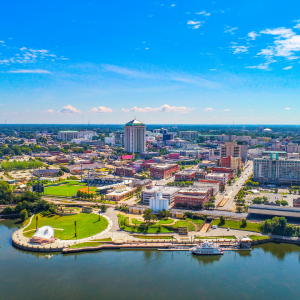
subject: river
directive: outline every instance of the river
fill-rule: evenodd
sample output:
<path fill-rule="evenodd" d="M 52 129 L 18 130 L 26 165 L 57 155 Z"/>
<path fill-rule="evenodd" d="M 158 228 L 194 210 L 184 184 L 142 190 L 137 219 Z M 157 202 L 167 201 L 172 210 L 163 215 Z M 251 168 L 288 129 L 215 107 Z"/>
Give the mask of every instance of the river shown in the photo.
<path fill-rule="evenodd" d="M 300 249 L 297 245 L 279 244 L 272 243 L 254 247 L 253 252 L 227 252 L 221 257 L 195 257 L 186 252 L 174 252 L 147 250 L 143 251 L 105 251 L 66 255 L 56 254 L 52 255 L 31 253 L 16 249 L 11 244 L 11 235 L 17 227 L 16 221 L 9 220 L 0 222 L 0 299 L 94 299 L 171 299 L 175 300 L 190 299 L 278 299 L 298 299 L 300 292 Z"/>

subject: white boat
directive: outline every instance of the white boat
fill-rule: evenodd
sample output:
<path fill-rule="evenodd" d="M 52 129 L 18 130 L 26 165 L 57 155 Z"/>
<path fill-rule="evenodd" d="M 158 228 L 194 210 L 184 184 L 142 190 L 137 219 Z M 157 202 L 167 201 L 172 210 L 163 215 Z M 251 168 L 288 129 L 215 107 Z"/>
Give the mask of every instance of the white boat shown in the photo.
<path fill-rule="evenodd" d="M 193 255 L 223 255 L 223 251 L 222 248 L 220 248 L 218 243 L 210 242 L 207 242 L 197 245 L 191 249 Z"/>

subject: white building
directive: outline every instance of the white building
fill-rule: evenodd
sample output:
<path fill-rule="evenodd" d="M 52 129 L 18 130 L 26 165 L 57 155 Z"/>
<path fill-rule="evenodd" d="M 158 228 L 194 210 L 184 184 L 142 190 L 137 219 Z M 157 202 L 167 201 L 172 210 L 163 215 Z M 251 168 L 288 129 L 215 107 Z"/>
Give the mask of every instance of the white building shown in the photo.
<path fill-rule="evenodd" d="M 175 195 L 179 192 L 180 188 L 175 187 L 157 186 L 152 187 L 154 188 L 147 189 L 142 191 L 142 193 L 141 197 L 143 202 L 147 204 L 150 203 L 150 199 L 155 197 L 156 193 L 158 193 L 162 194 L 162 198 L 168 200 L 168 205 L 171 205 L 174 201 Z"/>
<path fill-rule="evenodd" d="M 161 192 L 157 192 L 156 194 L 155 192 L 155 197 L 151 197 L 150 200 L 150 209 L 153 211 L 162 211 L 163 209 L 168 210 L 169 208 L 169 203 L 168 199 L 163 198 Z"/>
<path fill-rule="evenodd" d="M 78 131 L 59 131 L 58 136 L 58 140 L 67 141 L 71 141 L 73 139 L 77 139 L 78 137 Z"/>
<path fill-rule="evenodd" d="M 115 136 L 113 135 L 114 136 L 106 137 L 105 138 L 105 144 L 111 145 L 115 145 Z"/>
<path fill-rule="evenodd" d="M 145 152 L 146 148 L 146 126 L 141 122 L 135 119 L 125 124 L 125 151 L 128 152 L 137 152 L 137 153 L 141 152 Z"/>
<path fill-rule="evenodd" d="M 209 173 L 205 175 L 205 179 L 213 180 L 217 181 L 221 181 L 225 186 L 229 180 L 229 178 L 230 174 L 228 173 Z"/>
<path fill-rule="evenodd" d="M 209 158 L 207 158 L 211 161 L 213 161 L 221 159 L 221 149 L 219 148 L 215 149 L 209 149 Z"/>
<path fill-rule="evenodd" d="M 94 137 L 92 136 L 97 136 L 97 133 L 93 131 L 85 130 L 81 131 L 79 131 L 78 134 L 78 138 L 87 139 L 91 139 Z"/>
<path fill-rule="evenodd" d="M 194 187 L 200 188 L 203 189 L 208 189 L 212 188 L 213 190 L 213 196 L 217 196 L 219 193 L 220 183 L 218 182 L 212 182 L 212 181 L 210 182 L 206 181 L 208 182 L 195 181 L 194 183 Z"/>

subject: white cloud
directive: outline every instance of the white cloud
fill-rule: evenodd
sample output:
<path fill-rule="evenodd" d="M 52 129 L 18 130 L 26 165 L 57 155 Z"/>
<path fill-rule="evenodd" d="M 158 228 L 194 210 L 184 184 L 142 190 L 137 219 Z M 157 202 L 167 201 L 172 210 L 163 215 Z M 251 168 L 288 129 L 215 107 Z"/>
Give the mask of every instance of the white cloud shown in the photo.
<path fill-rule="evenodd" d="M 59 112 L 61 114 L 72 114 L 81 113 L 81 111 L 80 111 L 68 104 L 68 105 L 63 107 Z"/>
<path fill-rule="evenodd" d="M 286 108 L 285 109 L 285 110 L 289 110 L 292 109 L 288 107 Z"/>
<path fill-rule="evenodd" d="M 0 43 L 6 43 L 4 41 L 0 41 Z"/>
<path fill-rule="evenodd" d="M 32 73 L 43 74 L 47 74 L 51 73 L 50 71 L 38 69 L 20 69 L 16 70 L 11 70 L 7 72 L 10 73 Z"/>
<path fill-rule="evenodd" d="M 218 69 L 210 69 L 210 71 L 216 71 Z"/>
<path fill-rule="evenodd" d="M 275 36 L 274 46 L 270 46 L 266 49 L 262 49 L 258 55 L 262 55 L 268 58 L 275 56 L 284 57 L 290 60 L 296 59 L 299 57 L 294 56 L 294 53 L 300 51 L 300 35 L 296 35 L 293 30 L 285 27 L 279 27 L 281 28 L 267 29 L 260 32 L 263 34 L 267 34 Z"/>
<path fill-rule="evenodd" d="M 41 113 L 47 114 L 51 114 L 55 113 L 53 109 L 49 109 L 49 110 L 44 111 Z"/>
<path fill-rule="evenodd" d="M 225 109 L 222 111 L 226 112 L 231 111 L 229 109 Z"/>
<path fill-rule="evenodd" d="M 293 66 L 290 66 L 283 68 L 283 70 L 289 70 L 293 68 Z"/>
<path fill-rule="evenodd" d="M 193 21 L 191 20 L 186 23 L 189 25 L 191 25 L 190 28 L 195 29 L 197 29 L 201 26 L 203 25 L 201 24 L 205 22 L 201 21 Z"/>
<path fill-rule="evenodd" d="M 253 69 L 268 70 L 269 68 L 269 64 L 271 63 L 262 63 L 256 66 L 248 66 L 244 68 L 247 68 Z"/>
<path fill-rule="evenodd" d="M 201 11 L 195 14 L 201 15 L 210 16 L 211 14 L 212 13 L 208 13 L 205 11 Z"/>
<path fill-rule="evenodd" d="M 235 34 L 235 30 L 239 29 L 237 28 L 239 27 L 234 27 L 226 26 L 224 33 L 226 33 Z"/>
<path fill-rule="evenodd" d="M 171 7 L 175 7 L 176 5 L 177 4 L 172 4 Z"/>
<path fill-rule="evenodd" d="M 210 107 L 203 110 L 207 111 L 211 111 L 214 110 Z"/>
<path fill-rule="evenodd" d="M 126 113 L 131 112 L 145 113 L 154 112 L 165 112 L 184 113 L 188 113 L 188 112 L 193 110 L 195 108 L 190 108 L 182 106 L 181 107 L 171 106 L 167 104 L 166 104 L 157 108 L 153 108 L 149 107 L 142 108 L 134 107 L 130 109 L 127 109 L 123 108 L 122 111 Z"/>
<path fill-rule="evenodd" d="M 6 57 L 0 61 L 0 64 L 16 64 L 14 63 L 23 64 L 29 64 L 40 62 L 45 60 L 52 61 L 60 60 L 64 60 L 68 59 L 62 56 L 59 57 L 52 53 L 48 50 L 42 49 L 29 49 L 26 47 L 22 47 L 18 49 L 15 47 L 10 47 L 6 49 L 6 53 L 2 53 L 2 57 Z"/>
<path fill-rule="evenodd" d="M 288 38 L 294 35 L 295 35 L 292 29 L 287 28 L 283 27 L 279 27 L 281 28 L 271 29 L 267 29 L 260 32 L 261 33 L 265 34 L 269 34 L 277 36 L 284 38 Z"/>
<path fill-rule="evenodd" d="M 110 108 L 108 108 L 101 106 L 97 107 L 96 109 L 96 107 L 92 108 L 89 112 L 90 113 L 111 113 L 114 111 Z"/>
<path fill-rule="evenodd" d="M 260 35 L 253 31 L 249 33 L 248 32 L 248 36 L 253 40 L 255 40 L 257 36 L 261 36 Z"/>
<path fill-rule="evenodd" d="M 234 49 L 234 52 L 232 53 L 236 54 L 240 53 L 244 53 L 248 52 L 248 48 L 250 47 L 244 46 L 231 46 L 232 49 Z"/>

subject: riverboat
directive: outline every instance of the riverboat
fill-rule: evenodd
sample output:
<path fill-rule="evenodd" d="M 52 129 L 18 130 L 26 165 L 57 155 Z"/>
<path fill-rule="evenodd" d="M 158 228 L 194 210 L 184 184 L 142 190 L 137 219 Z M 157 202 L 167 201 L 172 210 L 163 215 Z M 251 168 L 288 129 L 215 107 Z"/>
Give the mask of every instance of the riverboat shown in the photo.
<path fill-rule="evenodd" d="M 191 249 L 193 255 L 223 255 L 223 251 L 222 248 L 219 247 L 219 244 L 212 242 L 207 242 L 197 245 Z"/>

